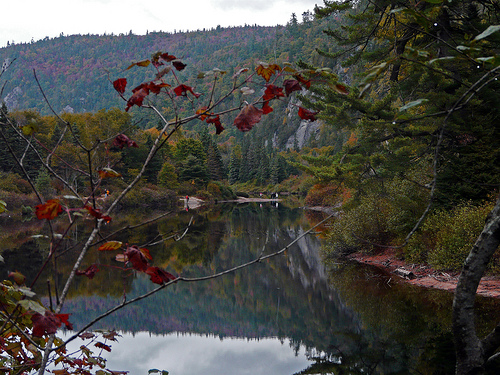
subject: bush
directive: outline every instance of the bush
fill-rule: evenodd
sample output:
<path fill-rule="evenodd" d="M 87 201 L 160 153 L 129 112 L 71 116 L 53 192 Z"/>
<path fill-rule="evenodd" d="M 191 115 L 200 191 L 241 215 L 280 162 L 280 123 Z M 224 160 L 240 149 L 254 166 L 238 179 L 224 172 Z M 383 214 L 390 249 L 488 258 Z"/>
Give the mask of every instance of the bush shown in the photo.
<path fill-rule="evenodd" d="M 172 209 L 176 207 L 177 203 L 177 197 L 174 191 L 171 190 L 158 188 L 153 185 L 146 185 L 132 190 L 121 200 L 121 208 L 135 208 L 140 207 L 160 209 Z"/>
<path fill-rule="evenodd" d="M 418 232 L 410 241 L 405 251 L 406 260 L 421 262 L 426 260 L 433 268 L 440 269 L 456 270 L 461 268 L 475 241 L 483 229 L 486 217 L 493 207 L 493 202 L 488 202 L 478 206 L 469 202 L 464 203 L 449 211 L 441 210 L 434 212 L 426 221 Z"/>
<path fill-rule="evenodd" d="M 19 194 L 31 194 L 31 187 L 27 181 L 23 179 L 16 173 L 8 173 L 0 172 L 0 191 L 11 192 Z"/>

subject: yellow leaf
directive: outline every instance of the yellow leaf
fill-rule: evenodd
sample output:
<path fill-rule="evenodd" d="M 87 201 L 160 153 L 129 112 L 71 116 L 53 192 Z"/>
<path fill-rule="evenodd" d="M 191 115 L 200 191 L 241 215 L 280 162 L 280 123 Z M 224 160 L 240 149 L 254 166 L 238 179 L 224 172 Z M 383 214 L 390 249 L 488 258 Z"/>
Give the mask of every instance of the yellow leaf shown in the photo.
<path fill-rule="evenodd" d="M 99 251 L 111 251 L 118 250 L 122 247 L 123 243 L 119 241 L 109 241 L 99 247 L 98 250 Z"/>

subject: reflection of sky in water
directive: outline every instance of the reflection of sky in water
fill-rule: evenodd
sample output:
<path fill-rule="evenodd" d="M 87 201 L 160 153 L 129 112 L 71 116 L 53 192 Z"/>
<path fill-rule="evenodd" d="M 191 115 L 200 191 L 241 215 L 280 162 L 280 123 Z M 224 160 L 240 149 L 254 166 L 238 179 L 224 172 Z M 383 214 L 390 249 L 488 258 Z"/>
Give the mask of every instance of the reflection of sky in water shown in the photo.
<path fill-rule="evenodd" d="M 118 342 L 106 342 L 113 347 L 110 353 L 104 352 L 103 357 L 107 359 L 108 369 L 127 371 L 132 375 L 146 375 L 149 369 L 168 370 L 170 375 L 209 375 L 213 374 L 222 375 L 266 375 L 270 374 L 279 375 L 291 375 L 304 369 L 310 365 L 302 349 L 296 357 L 287 339 L 283 344 L 277 339 L 268 338 L 257 340 L 236 339 L 226 338 L 222 340 L 215 336 L 183 335 L 171 334 L 163 336 L 152 335 L 146 332 L 140 332 L 135 334 L 125 333 L 122 337 L 118 337 Z M 77 349 L 83 342 L 79 340 L 75 340 L 68 347 Z"/>

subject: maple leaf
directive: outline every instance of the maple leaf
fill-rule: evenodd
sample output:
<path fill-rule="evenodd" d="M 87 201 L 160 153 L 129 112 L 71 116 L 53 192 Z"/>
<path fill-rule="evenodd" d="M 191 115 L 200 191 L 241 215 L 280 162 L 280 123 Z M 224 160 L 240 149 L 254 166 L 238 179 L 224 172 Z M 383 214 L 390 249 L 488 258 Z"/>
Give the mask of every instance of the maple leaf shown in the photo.
<path fill-rule="evenodd" d="M 150 65 L 151 61 L 149 60 L 144 60 L 132 64 L 128 67 L 127 68 L 126 70 L 128 70 L 135 66 L 144 67 L 146 67 Z"/>
<path fill-rule="evenodd" d="M 63 210 L 63 209 L 58 199 L 51 199 L 42 204 L 36 206 L 36 215 L 39 220 L 44 219 L 51 220 L 58 216 Z"/>
<path fill-rule="evenodd" d="M 146 257 L 137 246 L 131 246 L 129 247 L 128 247 L 124 254 L 127 258 L 127 260 L 131 263 L 133 268 L 139 271 L 146 271 L 148 267 L 148 263 Z"/>
<path fill-rule="evenodd" d="M 152 81 L 148 83 L 147 88 L 153 93 L 157 95 L 160 93 L 162 88 L 170 87 L 172 86 L 164 82 L 156 83 Z"/>
<path fill-rule="evenodd" d="M 273 74 L 274 75 L 276 71 L 281 71 L 281 67 L 279 65 L 275 64 L 260 63 L 256 68 L 256 70 L 257 74 L 264 78 L 268 83 L 270 79 L 271 78 Z"/>
<path fill-rule="evenodd" d="M 123 243 L 119 241 L 109 241 L 99 247 L 98 250 L 99 251 L 113 251 L 118 250 L 122 247 Z"/>
<path fill-rule="evenodd" d="M 286 96 L 289 96 L 292 92 L 297 91 L 301 91 L 302 89 L 298 81 L 296 80 L 288 79 L 283 82 L 286 94 Z"/>
<path fill-rule="evenodd" d="M 297 75 L 294 76 L 300 83 L 308 89 L 310 88 L 311 84 L 311 80 L 308 80 L 303 77 L 302 76 L 297 74 Z"/>
<path fill-rule="evenodd" d="M 93 264 L 92 265 L 88 267 L 88 268 L 82 271 L 78 270 L 74 273 L 78 276 L 85 276 L 89 278 L 90 279 L 92 279 L 99 270 L 97 266 L 98 265 Z"/>
<path fill-rule="evenodd" d="M 223 132 L 225 128 L 222 126 L 219 115 L 216 116 L 211 118 L 209 118 L 205 121 L 208 123 L 213 123 L 215 126 L 217 135 Z"/>
<path fill-rule="evenodd" d="M 123 134 L 118 134 L 113 141 L 113 146 L 115 146 L 121 149 L 125 147 L 134 147 L 138 148 L 139 147 L 136 142 L 132 140 L 127 136 Z"/>
<path fill-rule="evenodd" d="M 206 112 L 208 108 L 206 107 L 202 107 L 196 111 L 196 114 L 201 116 L 198 118 L 202 121 L 204 121 L 208 116 L 209 118 L 210 114 Z"/>
<path fill-rule="evenodd" d="M 106 332 L 102 334 L 103 338 L 113 341 L 117 341 L 116 336 L 120 337 L 122 336 L 115 331 L 116 330 L 112 330 L 107 332 Z"/>
<path fill-rule="evenodd" d="M 144 85 L 138 86 L 141 88 L 137 88 L 133 90 L 133 95 L 128 99 L 127 104 L 125 111 L 127 111 L 134 105 L 141 107 L 146 96 L 149 95 L 149 88 L 143 84 Z"/>
<path fill-rule="evenodd" d="M 125 78 L 121 78 L 114 81 L 113 84 L 114 87 L 117 92 L 123 95 L 125 91 L 127 83 L 127 79 Z"/>
<path fill-rule="evenodd" d="M 261 119 L 263 111 L 250 104 L 246 104 L 234 120 L 234 124 L 239 130 L 244 132 L 252 129 L 254 125 L 258 123 Z"/>
<path fill-rule="evenodd" d="M 100 209 L 94 208 L 88 205 L 84 207 L 88 211 L 90 215 L 97 218 L 98 219 L 102 219 L 107 222 L 109 222 L 113 219 L 110 216 L 106 215 L 103 214 Z"/>
<path fill-rule="evenodd" d="M 39 314 L 41 313 L 36 313 L 32 315 L 33 330 L 32 334 L 36 337 L 41 337 L 45 334 L 52 334 L 56 333 L 58 328 L 64 323 L 67 329 L 73 329 L 72 324 L 68 320 L 70 314 L 55 314 L 47 310 L 46 310 L 44 315 Z"/>
<path fill-rule="evenodd" d="M 174 60 L 173 62 L 172 60 L 172 65 L 177 69 L 175 70 L 182 71 L 186 66 L 187 65 L 183 63 L 179 60 Z"/>
<path fill-rule="evenodd" d="M 283 88 L 277 86 L 272 84 L 268 84 L 264 93 L 263 98 L 266 101 L 285 96 L 283 93 Z"/>
<path fill-rule="evenodd" d="M 273 111 L 273 109 L 269 104 L 269 100 L 265 100 L 267 101 L 264 101 L 262 109 L 263 114 L 267 114 Z"/>
<path fill-rule="evenodd" d="M 89 331 L 85 332 L 84 332 L 78 336 L 82 339 L 90 339 L 95 337 L 95 334 L 91 332 L 87 332 Z"/>
<path fill-rule="evenodd" d="M 109 352 L 111 352 L 111 346 L 105 344 L 101 342 L 96 342 L 94 345 L 99 348 L 105 350 Z"/>
<path fill-rule="evenodd" d="M 170 62 L 177 59 L 176 57 L 167 53 L 164 53 L 160 55 L 161 58 L 167 62 Z"/>
<path fill-rule="evenodd" d="M 314 116 L 318 113 L 317 112 L 313 112 L 308 110 L 301 107 L 299 107 L 298 114 L 300 118 L 305 120 L 316 121 L 316 117 Z"/>
<path fill-rule="evenodd" d="M 193 91 L 193 88 L 187 85 L 182 84 L 174 88 L 174 93 L 178 96 L 186 96 L 187 98 L 187 92 L 189 92 L 194 96 L 197 98 L 198 98 L 202 95 L 199 93 L 197 93 Z"/>
<path fill-rule="evenodd" d="M 112 169 L 108 168 L 103 168 L 103 169 L 98 171 L 98 173 L 101 179 L 108 178 L 112 178 L 121 177 L 122 175 Z"/>
<path fill-rule="evenodd" d="M 339 84 L 335 84 L 333 88 L 337 93 L 344 95 L 348 95 L 349 93 L 349 92 L 346 86 Z"/>
<path fill-rule="evenodd" d="M 146 275 L 147 273 L 150 277 L 150 279 L 153 283 L 160 284 L 167 283 L 176 279 L 176 277 L 170 273 L 158 267 L 148 267 L 146 271 Z"/>
<path fill-rule="evenodd" d="M 24 285 L 26 278 L 24 275 L 16 271 L 17 272 L 10 272 L 8 276 L 8 277 L 13 279 L 16 284 L 20 286 L 23 285 Z"/>

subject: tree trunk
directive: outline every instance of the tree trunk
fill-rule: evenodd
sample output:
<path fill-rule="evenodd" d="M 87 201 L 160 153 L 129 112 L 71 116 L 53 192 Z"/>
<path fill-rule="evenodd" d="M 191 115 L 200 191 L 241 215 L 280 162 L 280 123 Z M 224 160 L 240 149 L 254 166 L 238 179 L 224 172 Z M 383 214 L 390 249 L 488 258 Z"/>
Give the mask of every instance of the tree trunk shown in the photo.
<path fill-rule="evenodd" d="M 495 206 L 488 216 L 483 230 L 478 238 L 464 264 L 456 289 L 453 305 L 453 332 L 457 357 L 456 374 L 480 374 L 484 373 L 486 362 L 494 353 L 500 344 L 500 327 L 495 328 L 485 339 L 481 340 L 477 337 L 474 319 L 474 303 L 477 289 L 480 281 L 487 268 L 489 262 L 500 243 L 500 196 Z"/>

